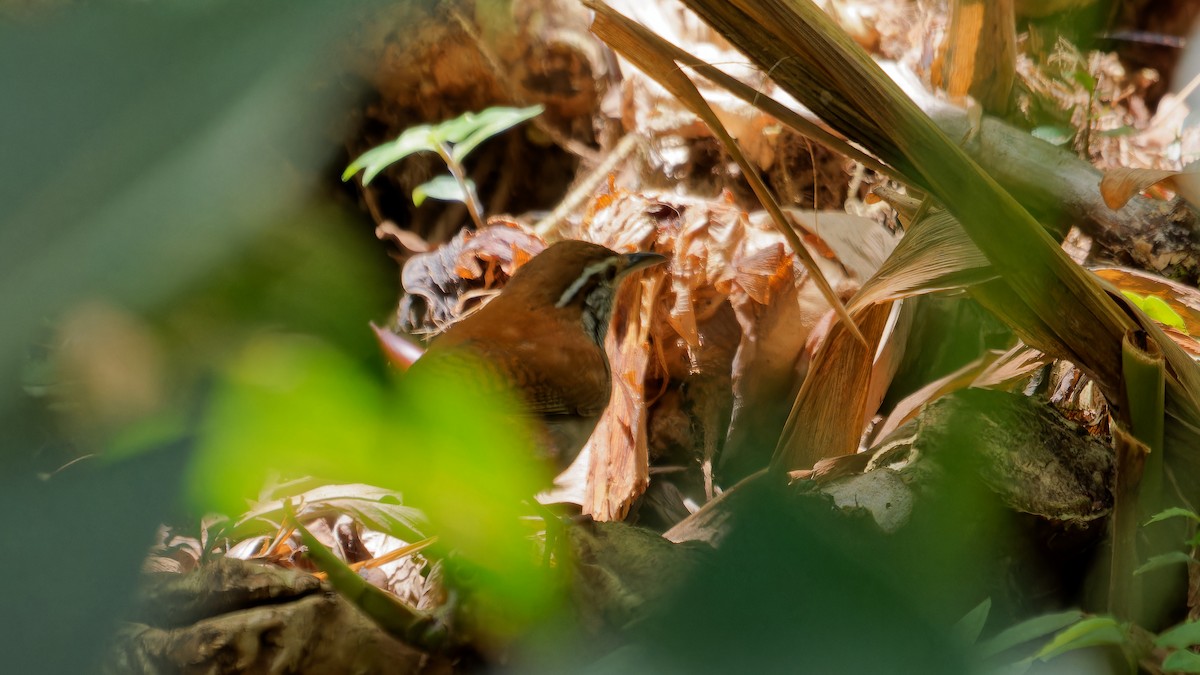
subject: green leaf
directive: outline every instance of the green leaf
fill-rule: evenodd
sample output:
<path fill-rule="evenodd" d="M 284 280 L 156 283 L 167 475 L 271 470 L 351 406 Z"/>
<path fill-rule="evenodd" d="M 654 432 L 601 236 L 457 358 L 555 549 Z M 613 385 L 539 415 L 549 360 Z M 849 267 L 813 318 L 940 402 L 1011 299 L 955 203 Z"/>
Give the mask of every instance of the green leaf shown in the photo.
<path fill-rule="evenodd" d="M 1146 525 L 1176 517 L 1186 517 L 1200 524 L 1200 516 L 1191 510 L 1180 507 L 1171 507 L 1156 514 L 1145 523 Z"/>
<path fill-rule="evenodd" d="M 1186 564 L 1192 561 L 1192 557 L 1181 551 L 1174 551 L 1154 556 L 1137 568 L 1134 572 L 1135 575 L 1140 575 L 1147 572 L 1177 564 Z"/>
<path fill-rule="evenodd" d="M 1123 137 L 1135 133 L 1137 129 L 1129 125 L 1125 125 L 1100 132 L 1100 135 L 1107 137 Z"/>
<path fill-rule="evenodd" d="M 1133 304 L 1144 311 L 1145 311 L 1145 297 L 1133 292 L 1125 290 L 1121 290 L 1122 294 Z"/>
<path fill-rule="evenodd" d="M 450 201 L 467 202 L 467 195 L 462 185 L 452 175 L 441 175 L 414 188 L 412 195 L 412 199 L 415 206 L 421 206 L 427 198 L 431 198 L 443 201 Z M 474 189 L 473 183 L 468 179 L 469 189 Z"/>
<path fill-rule="evenodd" d="M 1190 651 L 1185 650 L 1181 650 L 1172 653 L 1165 658 L 1162 665 L 1164 671 L 1186 673 L 1200 673 L 1200 656 Z"/>
<path fill-rule="evenodd" d="M 953 626 L 953 633 L 966 645 L 974 644 L 978 639 L 983 629 L 989 615 L 992 603 L 991 598 L 988 597 L 965 615 Z"/>
<path fill-rule="evenodd" d="M 473 149 L 486 140 L 522 122 L 537 116 L 545 109 L 541 106 L 538 105 L 520 109 L 508 108 L 489 108 L 473 118 L 474 126 L 466 133 L 455 139 L 451 139 L 455 144 L 452 153 L 452 158 L 461 163 Z"/>
<path fill-rule="evenodd" d="M 1008 628 L 980 644 L 980 655 L 985 658 L 997 655 L 1017 646 L 1049 635 L 1081 620 L 1084 615 L 1080 610 L 1069 610 L 1063 612 L 1039 616 L 1027 620 Z"/>
<path fill-rule="evenodd" d="M 1035 137 L 1057 146 L 1061 146 L 1070 142 L 1075 137 L 1075 130 L 1067 126 L 1055 125 L 1045 125 L 1033 128 L 1030 133 Z"/>
<path fill-rule="evenodd" d="M 1113 617 L 1102 616 L 1085 619 L 1064 630 L 1034 655 L 1042 661 L 1047 661 L 1068 652 L 1089 647 L 1108 645 L 1126 645 L 1129 637 Z"/>
<path fill-rule="evenodd" d="M 365 152 L 353 161 L 343 173 L 342 180 L 347 181 L 359 171 L 363 171 L 362 183 L 366 185 L 383 170 L 392 164 L 414 153 L 425 151 L 436 152 L 441 143 L 454 143 L 452 158 L 459 163 L 476 147 L 485 140 L 541 113 L 543 109 L 541 105 L 525 108 L 493 107 L 478 113 L 468 112 L 456 118 L 433 125 L 420 125 L 407 129 L 396 139 Z M 438 198 L 430 193 L 426 196 Z"/>
<path fill-rule="evenodd" d="M 1193 645 L 1200 644 L 1200 621 L 1189 621 L 1176 626 L 1160 634 L 1155 641 L 1155 647 L 1165 648 L 1185 649 Z"/>
<path fill-rule="evenodd" d="M 1123 290 L 1122 294 L 1152 319 L 1160 323 L 1187 333 L 1185 321 L 1168 303 L 1156 296 L 1152 295 L 1142 296 L 1132 292 Z"/>
<path fill-rule="evenodd" d="M 436 151 L 437 144 L 434 138 L 433 129 L 430 125 L 420 125 L 406 130 L 395 140 L 381 145 L 362 154 L 350 164 L 342 174 L 342 180 L 346 181 L 360 170 L 364 171 L 362 181 L 364 186 L 388 166 L 412 154 L 424 151 Z"/>
<path fill-rule="evenodd" d="M 1077 83 L 1084 87 L 1089 93 L 1093 93 L 1095 91 L 1097 84 L 1097 79 L 1087 71 L 1079 69 L 1073 72 L 1072 77 L 1075 81 Z"/>
<path fill-rule="evenodd" d="M 1151 295 L 1146 297 L 1142 308 L 1149 317 L 1163 324 L 1182 331 L 1186 332 L 1186 325 L 1182 317 L 1167 303 L 1159 297 Z"/>

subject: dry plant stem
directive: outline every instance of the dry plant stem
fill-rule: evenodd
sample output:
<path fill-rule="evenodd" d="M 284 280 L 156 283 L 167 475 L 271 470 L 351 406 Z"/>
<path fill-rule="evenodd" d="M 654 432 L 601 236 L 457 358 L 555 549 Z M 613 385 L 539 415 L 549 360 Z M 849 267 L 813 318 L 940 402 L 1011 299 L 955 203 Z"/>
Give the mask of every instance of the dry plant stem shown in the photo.
<path fill-rule="evenodd" d="M 851 334 L 865 346 L 867 342 L 833 289 L 824 276 L 757 172 L 691 81 L 668 56 L 656 51 L 637 36 L 639 25 L 616 12 L 606 4 L 592 0 L 585 0 L 585 4 L 597 11 L 592 29 L 599 37 L 679 98 L 691 111 L 703 120 L 737 162 L 748 182 L 776 226 L 788 242 L 793 252 L 810 273 L 813 280 Z"/>
<path fill-rule="evenodd" d="M 614 170 L 637 150 L 642 139 L 635 133 L 625 135 L 621 140 L 602 162 L 587 174 L 568 194 L 551 213 L 534 226 L 534 232 L 549 242 L 561 238 L 559 231 L 570 215 L 584 210 L 585 203 L 594 195 L 597 188 Z"/>
<path fill-rule="evenodd" d="M 469 181 L 461 164 L 454 158 L 448 144 L 438 142 L 437 151 L 446 164 L 448 169 L 464 191 L 465 205 L 473 220 L 477 230 L 483 230 L 485 226 L 482 207 L 474 190 Z"/>

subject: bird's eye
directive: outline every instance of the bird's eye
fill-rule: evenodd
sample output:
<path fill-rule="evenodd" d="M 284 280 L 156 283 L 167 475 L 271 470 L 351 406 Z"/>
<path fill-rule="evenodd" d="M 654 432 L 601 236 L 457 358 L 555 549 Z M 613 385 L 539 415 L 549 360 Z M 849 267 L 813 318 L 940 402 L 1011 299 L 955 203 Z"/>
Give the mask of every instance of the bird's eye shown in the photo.
<path fill-rule="evenodd" d="M 614 265 L 610 265 L 605 268 L 603 275 L 606 281 L 613 281 L 617 274 L 617 270 Z"/>

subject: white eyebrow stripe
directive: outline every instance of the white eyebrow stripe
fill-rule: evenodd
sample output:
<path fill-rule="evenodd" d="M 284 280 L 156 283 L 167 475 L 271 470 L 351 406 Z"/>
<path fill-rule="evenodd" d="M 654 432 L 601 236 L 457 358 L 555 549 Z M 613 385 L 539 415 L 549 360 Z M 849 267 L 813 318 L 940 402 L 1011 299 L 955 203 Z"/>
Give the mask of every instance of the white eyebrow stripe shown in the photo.
<path fill-rule="evenodd" d="M 557 308 L 561 308 L 569 304 L 594 275 L 603 273 L 608 268 L 616 265 L 618 260 L 615 258 L 609 258 L 602 261 L 588 266 L 584 271 L 566 290 L 554 306 Z"/>

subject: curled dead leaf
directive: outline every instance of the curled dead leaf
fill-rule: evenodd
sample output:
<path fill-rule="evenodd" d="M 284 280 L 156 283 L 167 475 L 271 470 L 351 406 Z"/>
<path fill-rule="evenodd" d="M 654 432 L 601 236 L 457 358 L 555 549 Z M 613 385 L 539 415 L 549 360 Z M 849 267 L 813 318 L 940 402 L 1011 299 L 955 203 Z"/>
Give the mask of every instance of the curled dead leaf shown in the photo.
<path fill-rule="evenodd" d="M 1169 182 L 1175 188 L 1174 182 L 1179 176 L 1194 175 L 1176 171 L 1129 168 L 1120 167 L 1105 172 L 1100 184 L 1100 191 L 1106 205 L 1113 210 L 1117 210 L 1121 208 L 1131 199 L 1139 193 L 1159 183 Z"/>

